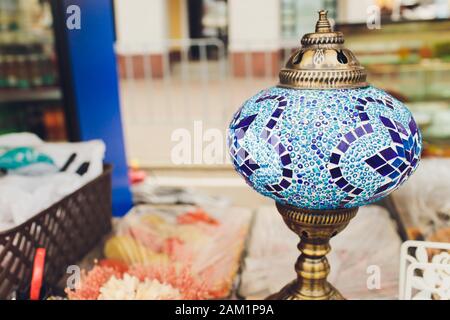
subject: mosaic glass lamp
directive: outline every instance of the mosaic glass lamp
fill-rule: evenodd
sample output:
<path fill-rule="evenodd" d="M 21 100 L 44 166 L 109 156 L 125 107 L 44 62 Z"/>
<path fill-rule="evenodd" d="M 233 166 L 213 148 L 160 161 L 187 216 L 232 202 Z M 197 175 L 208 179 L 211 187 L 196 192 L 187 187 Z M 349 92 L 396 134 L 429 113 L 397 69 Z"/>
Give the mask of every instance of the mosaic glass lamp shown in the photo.
<path fill-rule="evenodd" d="M 342 33 L 333 31 L 328 20 L 326 11 L 320 11 L 315 33 L 305 34 L 301 41 L 302 46 L 291 56 L 286 65 L 280 72 L 280 83 L 276 86 L 262 91 L 244 103 L 231 121 L 228 136 L 228 146 L 235 168 L 251 187 L 261 194 L 275 200 L 277 208 L 289 228 L 300 236 L 299 247 L 301 254 L 295 266 L 298 278 L 268 299 L 343 299 L 342 295 L 326 280 L 330 268 L 325 256 L 330 250 L 329 240 L 345 228 L 361 206 L 380 200 L 405 182 L 418 166 L 421 150 L 421 134 L 409 110 L 400 102 L 385 92 L 366 83 L 366 73 L 352 52 L 343 46 L 344 38 Z"/>

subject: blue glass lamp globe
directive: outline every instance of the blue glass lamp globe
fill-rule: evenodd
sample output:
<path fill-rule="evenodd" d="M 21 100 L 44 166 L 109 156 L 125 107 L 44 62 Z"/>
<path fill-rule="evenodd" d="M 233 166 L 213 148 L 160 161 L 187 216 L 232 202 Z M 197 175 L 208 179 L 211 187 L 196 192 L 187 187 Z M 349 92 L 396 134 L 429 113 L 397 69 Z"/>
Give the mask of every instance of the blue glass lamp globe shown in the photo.
<path fill-rule="evenodd" d="M 411 114 L 405 106 L 384 91 L 369 86 L 364 88 L 354 89 L 314 90 L 294 90 L 276 87 L 261 91 L 245 103 L 234 116 L 229 128 L 228 145 L 235 168 L 256 191 L 281 203 L 308 209 L 331 209 L 357 207 L 379 200 L 400 186 L 414 171 L 418 166 L 421 149 L 421 137 L 420 132 Z"/>
<path fill-rule="evenodd" d="M 230 122 L 227 140 L 230 154 L 235 168 L 251 187 L 261 194 L 271 198 L 282 204 L 300 208 L 321 210 L 359 207 L 381 199 L 399 187 L 416 169 L 419 163 L 422 146 L 421 133 L 411 113 L 406 106 L 387 93 L 364 82 L 362 70 L 351 52 L 345 49 L 340 52 L 347 60 L 345 64 L 339 61 L 339 42 L 333 47 L 322 49 L 315 44 L 308 46 L 308 37 L 302 48 L 292 56 L 285 70 L 280 73 L 281 85 L 261 91 L 244 103 Z M 324 68 L 345 66 L 344 72 L 350 71 L 361 75 L 349 80 L 335 81 L 313 81 L 314 73 L 309 74 L 310 80 L 303 78 L 307 71 L 302 69 L 302 62 L 295 66 L 300 57 L 306 66 L 316 66 L 315 70 L 324 77 Z M 289 73 L 296 72 L 294 76 L 286 77 Z M 313 88 L 319 84 L 324 88 Z"/>

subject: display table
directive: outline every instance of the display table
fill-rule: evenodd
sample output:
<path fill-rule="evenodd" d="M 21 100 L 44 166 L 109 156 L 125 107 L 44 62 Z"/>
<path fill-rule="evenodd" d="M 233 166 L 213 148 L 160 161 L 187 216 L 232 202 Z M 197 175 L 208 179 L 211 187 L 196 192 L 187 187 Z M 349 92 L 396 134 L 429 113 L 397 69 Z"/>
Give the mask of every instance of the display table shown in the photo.
<path fill-rule="evenodd" d="M 332 284 L 338 286 L 347 299 L 397 299 L 398 293 L 399 253 L 402 241 L 396 231 L 395 223 L 390 217 L 386 210 L 378 206 L 369 206 L 361 208 L 358 214 L 348 227 L 348 231 L 332 239 L 331 244 L 333 250 L 329 257 L 331 268 L 329 280 Z M 295 234 L 288 230 L 273 207 L 261 207 L 256 214 L 246 255 L 244 262 L 241 283 L 238 293 L 240 297 L 251 299 L 261 299 L 277 291 L 286 283 L 293 280 L 296 276 L 292 263 L 299 256 L 295 246 L 299 241 Z"/>
<path fill-rule="evenodd" d="M 330 275 L 330 281 L 339 286 L 348 299 L 396 299 L 398 291 L 399 255 L 401 240 L 395 229 L 395 223 L 390 217 L 386 210 L 377 206 L 369 206 L 361 209 L 360 213 L 349 226 L 349 232 L 339 236 L 332 240 L 333 252 L 329 259 L 333 266 Z M 299 241 L 294 234 L 284 227 L 282 220 L 275 212 L 273 207 L 262 206 L 254 213 L 250 231 L 247 235 L 245 248 L 242 252 L 235 272 L 232 276 L 232 285 L 225 298 L 230 299 L 260 299 L 280 289 L 283 284 L 295 278 L 295 272 L 291 263 L 298 255 L 294 245 Z M 115 235 L 112 233 L 104 238 L 78 265 L 81 269 L 90 270 L 97 262 L 105 257 L 104 253 L 105 243 Z M 228 218 L 236 217 L 249 214 L 248 210 L 240 208 L 222 209 L 223 212 L 227 212 Z M 168 212 L 176 212 L 183 206 L 144 206 L 144 208 L 163 208 Z M 114 219 L 115 233 L 122 223 L 122 219 Z M 65 287 L 67 276 L 60 283 L 60 288 Z M 362 250 L 353 250 L 353 246 L 359 246 Z"/>

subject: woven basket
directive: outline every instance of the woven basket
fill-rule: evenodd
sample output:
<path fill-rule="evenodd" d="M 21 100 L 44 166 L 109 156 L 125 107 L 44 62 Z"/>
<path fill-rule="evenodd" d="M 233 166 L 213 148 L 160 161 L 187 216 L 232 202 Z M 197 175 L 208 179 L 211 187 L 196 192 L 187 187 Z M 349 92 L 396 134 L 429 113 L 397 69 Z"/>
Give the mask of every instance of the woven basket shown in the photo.
<path fill-rule="evenodd" d="M 15 290 L 25 290 L 30 284 L 35 249 L 39 247 L 47 248 L 44 282 L 50 287 L 55 285 L 66 271 L 68 266 L 76 263 L 97 244 L 100 239 L 111 230 L 112 199 L 111 194 L 111 166 L 105 166 L 102 174 L 95 179 L 19 226 L 5 232 L 0 232 L 0 299 L 6 299 Z"/>

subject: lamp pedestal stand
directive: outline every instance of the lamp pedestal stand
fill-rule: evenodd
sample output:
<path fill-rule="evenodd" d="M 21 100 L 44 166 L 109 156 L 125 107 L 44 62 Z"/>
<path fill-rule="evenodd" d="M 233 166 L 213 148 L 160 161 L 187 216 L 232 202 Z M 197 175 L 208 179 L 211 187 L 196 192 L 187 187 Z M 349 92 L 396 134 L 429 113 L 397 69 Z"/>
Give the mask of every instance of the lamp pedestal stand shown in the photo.
<path fill-rule="evenodd" d="M 331 249 L 329 242 L 331 238 L 335 236 L 346 227 L 352 218 L 356 215 L 358 208 L 331 210 L 308 210 L 280 204 L 276 203 L 277 208 L 289 228 L 299 236 L 301 240 L 297 248 L 302 252 L 295 265 L 295 269 L 298 276 L 296 280 L 287 285 L 279 292 L 272 295 L 267 298 L 269 300 L 341 300 L 345 298 L 327 280 L 330 268 L 326 255 Z"/>

